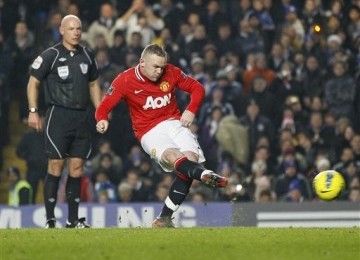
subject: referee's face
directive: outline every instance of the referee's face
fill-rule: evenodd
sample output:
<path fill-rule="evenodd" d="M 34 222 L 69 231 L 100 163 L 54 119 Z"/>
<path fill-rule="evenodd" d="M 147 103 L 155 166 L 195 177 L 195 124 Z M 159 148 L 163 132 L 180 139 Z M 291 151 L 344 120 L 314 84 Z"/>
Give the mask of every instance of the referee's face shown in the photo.
<path fill-rule="evenodd" d="M 70 50 L 74 49 L 78 46 L 81 39 L 81 35 L 82 29 L 81 23 L 78 19 L 72 18 L 68 18 L 70 19 L 66 19 L 60 28 L 60 33 L 62 34 L 63 38 L 63 43 L 66 48 Z"/>

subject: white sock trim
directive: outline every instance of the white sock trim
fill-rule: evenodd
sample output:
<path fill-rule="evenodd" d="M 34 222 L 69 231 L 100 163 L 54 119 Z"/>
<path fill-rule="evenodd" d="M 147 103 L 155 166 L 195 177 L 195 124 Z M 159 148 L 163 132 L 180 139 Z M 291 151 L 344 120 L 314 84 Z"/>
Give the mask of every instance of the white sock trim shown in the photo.
<path fill-rule="evenodd" d="M 213 171 L 209 170 L 208 171 L 207 169 L 203 171 L 201 175 L 201 179 L 202 178 L 204 174 L 213 173 Z"/>
<path fill-rule="evenodd" d="M 173 210 L 174 212 L 178 210 L 176 209 L 178 209 L 180 205 L 175 205 L 168 196 L 165 201 L 165 205 L 169 208 Z"/>

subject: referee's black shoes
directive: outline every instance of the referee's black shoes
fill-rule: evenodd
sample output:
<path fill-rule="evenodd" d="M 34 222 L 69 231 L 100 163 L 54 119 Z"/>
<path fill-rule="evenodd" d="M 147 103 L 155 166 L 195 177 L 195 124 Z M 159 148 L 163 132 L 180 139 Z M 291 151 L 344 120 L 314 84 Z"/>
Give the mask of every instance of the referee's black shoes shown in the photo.
<path fill-rule="evenodd" d="M 80 218 L 76 221 L 72 223 L 68 221 L 66 223 L 66 228 L 90 228 L 90 225 L 86 223 L 86 218 L 82 217 L 84 218 Z"/>
<path fill-rule="evenodd" d="M 53 219 L 48 219 L 46 222 L 45 228 L 48 229 L 52 228 L 56 228 L 56 222 L 55 218 L 51 218 Z"/>

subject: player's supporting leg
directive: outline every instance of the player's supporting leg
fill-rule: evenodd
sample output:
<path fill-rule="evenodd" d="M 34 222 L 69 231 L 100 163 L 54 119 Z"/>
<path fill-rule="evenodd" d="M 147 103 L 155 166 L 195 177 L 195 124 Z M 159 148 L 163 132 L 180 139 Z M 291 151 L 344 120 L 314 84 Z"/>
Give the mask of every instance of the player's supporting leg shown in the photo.
<path fill-rule="evenodd" d="M 54 211 L 56 205 L 58 188 L 59 186 L 60 177 L 52 175 L 53 174 L 48 173 L 45 179 L 44 186 L 44 201 L 46 213 L 46 216 L 47 220 L 45 228 L 54 228 L 56 227 L 56 223 Z"/>
<path fill-rule="evenodd" d="M 177 173 L 174 181 L 169 191 L 169 194 L 165 201 L 163 208 L 159 216 L 153 221 L 152 226 L 155 227 L 174 227 L 172 220 L 172 215 L 179 207 L 183 202 L 189 192 L 193 180 L 186 176 L 181 173 Z"/>
<path fill-rule="evenodd" d="M 195 162 L 191 161 L 185 157 L 181 157 L 175 162 L 174 166 L 177 171 L 183 174 L 191 179 L 194 179 L 198 180 L 202 182 L 206 185 L 212 188 L 219 187 L 225 187 L 227 184 L 228 180 L 224 177 L 217 174 L 212 171 L 205 168 L 200 164 Z"/>

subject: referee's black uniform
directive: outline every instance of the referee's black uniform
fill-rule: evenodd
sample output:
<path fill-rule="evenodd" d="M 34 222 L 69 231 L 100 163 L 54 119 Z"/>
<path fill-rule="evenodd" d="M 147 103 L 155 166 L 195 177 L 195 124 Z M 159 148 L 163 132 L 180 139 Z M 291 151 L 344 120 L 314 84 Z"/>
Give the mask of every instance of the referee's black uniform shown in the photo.
<path fill-rule="evenodd" d="M 65 48 L 62 43 L 59 43 L 44 51 L 41 55 L 37 57 L 32 65 L 30 74 L 40 81 L 44 81 L 45 93 L 45 101 L 48 108 L 46 114 L 46 151 L 50 159 L 63 159 L 68 156 L 85 159 L 89 156 L 91 151 L 90 132 L 87 125 L 88 108 L 90 104 L 90 96 L 89 83 L 97 79 L 99 74 L 93 53 L 86 47 L 79 46 L 76 51 L 70 51 Z"/>

